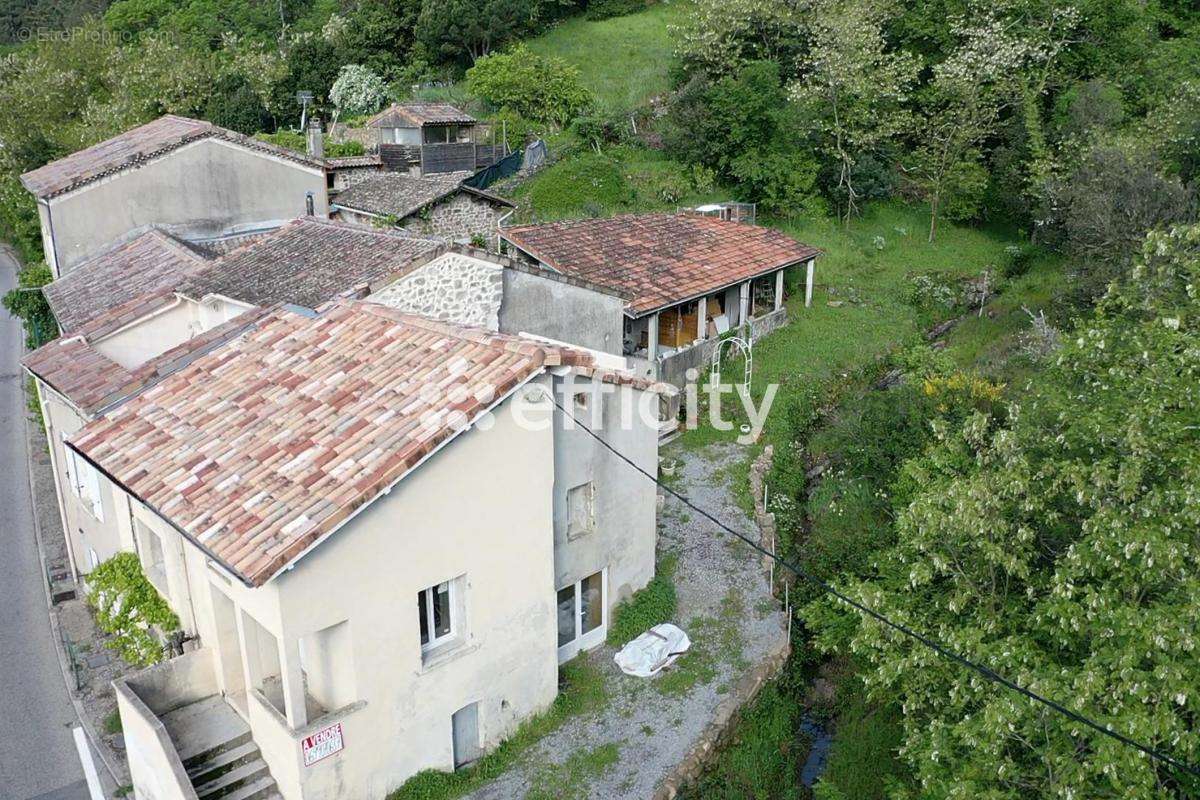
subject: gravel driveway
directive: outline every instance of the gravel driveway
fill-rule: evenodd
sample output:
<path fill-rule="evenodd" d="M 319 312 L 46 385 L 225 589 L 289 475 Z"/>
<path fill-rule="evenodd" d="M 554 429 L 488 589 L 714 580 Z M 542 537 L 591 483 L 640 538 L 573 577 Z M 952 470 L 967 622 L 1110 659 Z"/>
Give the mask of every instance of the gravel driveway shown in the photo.
<path fill-rule="evenodd" d="M 787 646 L 786 617 L 769 595 L 767 579 L 754 552 L 668 495 L 659 520 L 659 563 L 674 561 L 679 624 L 693 640 L 692 650 L 654 679 L 640 679 L 623 675 L 613 663 L 614 649 L 606 645 L 587 656 L 603 673 L 609 699 L 601 710 L 573 718 L 522 754 L 516 766 L 466 797 L 476 800 L 541 800 L 545 798 L 649 798 L 675 766 L 682 762 L 717 716 L 717 707 L 748 672 L 780 655 Z M 731 527 L 756 538 L 758 533 L 751 519 L 735 504 L 725 467 L 746 457 L 741 447 L 731 444 L 719 444 L 691 452 L 676 446 L 664 450 L 664 459 L 676 458 L 681 462 L 673 487 Z"/>

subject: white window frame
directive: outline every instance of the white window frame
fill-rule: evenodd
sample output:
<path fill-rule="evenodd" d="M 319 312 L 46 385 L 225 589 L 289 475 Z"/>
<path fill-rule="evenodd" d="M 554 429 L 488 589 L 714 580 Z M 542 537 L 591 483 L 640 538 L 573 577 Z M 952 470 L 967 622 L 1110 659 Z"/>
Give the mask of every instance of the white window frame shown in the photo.
<path fill-rule="evenodd" d="M 100 490 L 100 475 L 97 469 L 66 444 L 67 434 L 63 433 L 61 437 L 63 442 L 64 467 L 71 490 L 84 508 L 99 522 L 104 523 L 103 503 Z"/>
<path fill-rule="evenodd" d="M 419 596 L 424 598 L 423 608 L 418 612 L 426 615 L 426 628 L 430 637 L 428 641 L 421 643 L 421 652 L 426 654 L 453 641 L 459 635 L 458 612 L 458 592 L 456 586 L 457 580 L 452 579 L 431 586 L 418 592 Z M 435 635 L 435 626 L 434 601 L 435 591 L 444 586 L 446 590 L 449 617 L 448 632 L 439 636 Z M 418 635 L 420 632 L 420 618 L 418 618 Z"/>
<path fill-rule="evenodd" d="M 608 568 L 604 567 L 599 572 L 601 579 L 601 622 L 595 629 L 582 634 L 582 604 L 581 599 L 583 581 L 598 573 L 592 573 L 569 585 L 562 587 L 555 593 L 556 609 L 557 609 L 557 593 L 568 588 L 574 588 L 574 612 L 575 638 L 569 642 L 558 647 L 558 662 L 561 664 L 569 660 L 582 651 L 588 650 L 603 644 L 606 640 L 609 621 L 608 596 Z"/>

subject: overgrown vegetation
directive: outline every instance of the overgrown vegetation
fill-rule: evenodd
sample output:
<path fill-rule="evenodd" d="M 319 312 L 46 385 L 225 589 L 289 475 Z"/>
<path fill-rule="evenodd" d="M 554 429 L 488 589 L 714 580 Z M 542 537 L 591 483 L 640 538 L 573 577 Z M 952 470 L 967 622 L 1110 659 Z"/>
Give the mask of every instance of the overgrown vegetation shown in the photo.
<path fill-rule="evenodd" d="M 24 327 L 26 347 L 34 349 L 57 336 L 57 324 L 47 301 L 39 288 L 51 282 L 53 276 L 49 268 L 43 263 L 35 263 L 20 270 L 17 275 L 17 286 L 2 296 L 0 303 L 9 313 L 21 319 Z"/>
<path fill-rule="evenodd" d="M 123 552 L 101 563 L 88 576 L 88 603 L 94 611 L 97 623 L 101 630 L 113 636 L 112 645 L 126 662 L 139 666 L 148 666 L 161 660 L 164 655 L 164 647 L 158 636 L 178 630 L 180 626 L 178 618 L 144 574 L 136 553 Z"/>
<path fill-rule="evenodd" d="M 655 577 L 642 589 L 617 605 L 613 611 L 607 637 L 609 645 L 619 648 L 656 625 L 673 621 L 676 613 L 676 592 L 673 578 L 675 567 L 675 558 L 663 558 L 658 565 Z"/>

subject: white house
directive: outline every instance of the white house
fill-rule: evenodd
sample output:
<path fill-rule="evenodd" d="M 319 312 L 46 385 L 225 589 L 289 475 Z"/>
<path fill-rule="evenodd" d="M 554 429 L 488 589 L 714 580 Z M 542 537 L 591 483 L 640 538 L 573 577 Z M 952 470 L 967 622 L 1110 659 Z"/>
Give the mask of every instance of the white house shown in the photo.
<path fill-rule="evenodd" d="M 625 407 L 654 406 L 656 386 L 607 367 L 614 357 L 412 316 L 369 301 L 341 300 L 318 312 L 283 306 L 261 313 L 232 336 L 69 437 L 72 456 L 105 477 L 112 489 L 121 549 L 137 551 L 145 572 L 178 614 L 196 649 L 116 685 L 135 794 L 139 800 L 176 800 L 236 786 L 244 799 L 278 793 L 288 800 L 380 797 L 422 768 L 451 769 L 469 763 L 551 702 L 557 691 L 557 664 L 603 639 L 614 605 L 653 577 L 656 490 L 570 419 L 579 418 L 645 470 L 656 468 L 658 434 L 653 424 L 621 424 Z"/>
<path fill-rule="evenodd" d="M 263 142 L 200 120 L 168 115 L 21 175 L 21 182 L 36 197 L 46 260 L 56 278 L 68 274 L 77 264 L 136 232 L 155 226 L 184 239 L 215 239 L 273 227 L 300 215 L 329 216 L 325 160 Z"/>

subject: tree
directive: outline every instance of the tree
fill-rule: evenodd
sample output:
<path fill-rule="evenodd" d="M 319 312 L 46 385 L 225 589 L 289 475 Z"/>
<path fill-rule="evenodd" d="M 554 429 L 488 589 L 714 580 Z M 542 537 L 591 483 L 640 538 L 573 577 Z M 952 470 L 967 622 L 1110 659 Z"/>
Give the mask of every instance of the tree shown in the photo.
<path fill-rule="evenodd" d="M 809 150 L 795 135 L 801 129 L 796 108 L 782 84 L 778 65 L 767 61 L 745 63 L 736 73 L 713 80 L 702 74 L 696 75 L 677 94 L 669 108 L 664 133 L 664 146 L 670 155 L 683 163 L 698 164 L 714 170 L 722 178 L 736 184 L 746 200 L 761 202 L 773 210 L 788 214 L 816 209 L 815 186 L 818 167 Z"/>
<path fill-rule="evenodd" d="M 865 157 L 874 156 L 909 126 L 909 113 L 905 105 L 918 69 L 917 59 L 909 54 L 888 51 L 882 28 L 887 21 L 886 7 L 877 0 L 823 0 L 812 7 L 807 23 L 814 45 L 801 60 L 802 78 L 791 85 L 791 96 L 802 108 L 800 116 L 820 139 L 823 149 L 837 164 L 837 190 L 846 198 L 845 223 L 858 211 L 858 166 Z"/>
<path fill-rule="evenodd" d="M 1200 761 L 1200 730 L 1195 723 L 1200 691 L 1194 619 L 1200 596 L 1200 494 L 1200 427 L 1195 423 L 1200 394 L 1200 225 L 1149 234 L 1136 270 L 1110 290 L 1093 314 L 1068 335 L 1055 361 L 1010 405 L 1007 421 L 979 412 L 960 424 L 937 424 L 935 444 L 902 468 L 911 491 L 898 509 L 895 547 L 881 555 L 870 577 L 843 585 L 851 596 L 1087 717 L 1189 763 Z M 904 709 L 905 740 L 901 751 L 925 796 L 953 798 L 1196 797 L 1200 782 L 999 686 L 833 602 L 819 601 L 803 612 L 824 647 L 849 647 L 867 661 L 867 689 L 896 699 Z"/>
<path fill-rule="evenodd" d="M 261 98 L 255 91 L 253 86 L 243 75 L 229 74 L 218 78 L 203 109 L 203 117 L 217 125 L 246 134 L 254 134 L 271 126 L 271 117 Z"/>
<path fill-rule="evenodd" d="M 676 53 L 689 73 L 702 72 L 712 78 L 733 73 L 748 62 L 763 60 L 790 65 L 804 43 L 802 18 L 796 4 L 787 0 L 695 0 L 681 26 L 672 26 L 671 31 L 677 42 Z"/>
<path fill-rule="evenodd" d="M 1129 152 L 1111 144 L 1098 144 L 1088 150 L 1078 165 L 1063 179 L 1052 186 L 1051 194 L 1053 213 L 1048 222 L 1060 245 L 1074 258 L 1082 279 L 1082 289 L 1090 297 L 1100 296 L 1111 281 L 1126 271 L 1139 251 L 1147 231 L 1195 219 L 1196 207 L 1194 194 L 1177 179 L 1163 175 L 1153 155 Z"/>
<path fill-rule="evenodd" d="M 400 76 L 407 62 L 411 60 L 411 52 L 415 42 L 414 31 L 421 8 L 421 0 L 360 0 L 345 17 L 345 21 L 336 42 L 342 54 L 343 63 L 360 64 L 388 80 L 393 80 Z"/>
<path fill-rule="evenodd" d="M 330 98 L 340 114 L 355 115 L 372 113 L 378 110 L 386 100 L 386 87 L 382 79 L 365 67 L 355 64 L 350 64 L 342 68 L 330 91 Z"/>
<path fill-rule="evenodd" d="M 917 146 L 912 155 L 912 166 L 905 169 L 926 196 L 930 205 L 929 242 L 935 239 L 939 215 L 943 203 L 956 187 L 955 177 L 969 170 L 968 164 L 978 164 L 980 144 L 994 129 L 1003 109 L 1011 103 L 1014 74 L 1027 58 L 1027 44 L 1016 39 L 996 17 L 990 16 L 971 23 L 960 21 L 953 28 L 961 44 L 945 61 L 934 67 L 932 80 L 921 92 L 921 113 L 913 133 Z"/>
<path fill-rule="evenodd" d="M 530 29 L 537 17 L 538 3 L 527 0 L 424 0 L 415 28 L 415 38 L 424 45 L 430 54 L 444 60 L 462 63 L 473 63 L 497 48 L 502 47 Z"/>
<path fill-rule="evenodd" d="M 510 110 L 523 117 L 563 127 L 592 105 L 592 96 L 582 85 L 577 68 L 560 59 L 536 55 L 521 43 L 507 51 L 483 56 L 465 73 L 470 92 L 497 110 Z"/>

